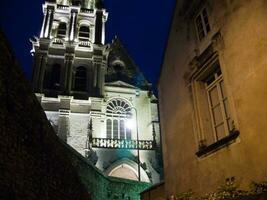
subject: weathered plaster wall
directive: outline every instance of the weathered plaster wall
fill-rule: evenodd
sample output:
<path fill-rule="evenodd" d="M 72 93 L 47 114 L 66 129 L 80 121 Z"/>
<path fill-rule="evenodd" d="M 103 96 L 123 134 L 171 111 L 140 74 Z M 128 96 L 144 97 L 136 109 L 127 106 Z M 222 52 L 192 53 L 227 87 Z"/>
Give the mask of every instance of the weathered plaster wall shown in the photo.
<path fill-rule="evenodd" d="M 159 89 L 161 116 L 163 135 L 163 143 L 166 195 L 174 194 L 191 189 L 202 193 L 214 190 L 219 185 L 223 183 L 225 178 L 235 176 L 240 186 L 247 186 L 252 181 L 260 181 L 267 180 L 267 175 L 266 171 L 267 165 L 266 157 L 267 153 L 267 124 L 267 105 L 266 101 L 267 95 L 266 82 L 267 66 L 267 5 L 266 0 L 259 0 L 255 1 L 245 0 L 229 1 L 225 0 L 219 1 L 210 0 L 206 2 L 209 13 L 209 18 L 212 30 L 202 43 L 197 42 L 192 18 L 188 17 L 184 1 L 178 1 L 174 17 L 159 83 Z M 236 129 L 240 131 L 240 136 L 236 142 L 204 158 L 198 158 L 195 154 L 198 150 L 197 134 L 194 127 L 195 123 L 191 85 L 187 78 L 190 71 L 190 63 L 196 55 L 196 51 L 199 55 L 211 42 L 211 37 L 220 30 L 224 44 L 218 49 L 220 64 L 229 98 L 231 111 L 235 123 Z M 190 5 L 195 1 L 186 2 Z"/>

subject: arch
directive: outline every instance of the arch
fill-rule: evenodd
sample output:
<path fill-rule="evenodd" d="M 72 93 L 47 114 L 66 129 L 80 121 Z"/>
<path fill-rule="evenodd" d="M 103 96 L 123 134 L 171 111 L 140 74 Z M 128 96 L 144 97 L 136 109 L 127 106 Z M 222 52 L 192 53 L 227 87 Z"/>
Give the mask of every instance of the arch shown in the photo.
<path fill-rule="evenodd" d="M 131 137 L 132 131 L 128 128 L 126 128 L 127 121 L 131 119 L 132 113 L 132 107 L 128 100 L 120 97 L 121 98 L 113 98 L 108 101 L 106 108 L 107 123 L 106 128 L 106 132 L 107 138 L 111 138 L 116 139 L 131 140 L 132 136 Z M 111 120 L 112 124 L 112 128 L 109 124 Z"/>
<path fill-rule="evenodd" d="M 127 158 L 123 158 L 123 159 L 117 161 L 112 164 L 109 167 L 105 172 L 108 176 L 112 176 L 116 177 L 129 179 L 138 181 L 138 164 L 135 162 Z M 144 169 L 140 166 L 140 180 L 144 182 L 151 182 L 147 174 Z"/>
<path fill-rule="evenodd" d="M 131 106 L 128 101 L 124 100 L 126 99 L 119 98 L 115 98 L 110 100 L 109 101 L 107 105 L 106 112 L 112 114 L 131 115 Z"/>
<path fill-rule="evenodd" d="M 116 60 L 112 62 L 111 65 L 115 72 L 120 74 L 125 68 L 125 63 L 121 60 Z"/>
<path fill-rule="evenodd" d="M 80 67 L 77 67 L 75 71 L 74 82 L 74 87 L 73 89 L 77 91 L 86 91 L 87 87 L 87 71 L 86 67 L 82 66 L 78 66 Z"/>
<path fill-rule="evenodd" d="M 79 34 L 78 36 L 79 40 L 88 41 L 90 37 L 90 29 L 88 25 L 81 25 L 79 29 Z"/>

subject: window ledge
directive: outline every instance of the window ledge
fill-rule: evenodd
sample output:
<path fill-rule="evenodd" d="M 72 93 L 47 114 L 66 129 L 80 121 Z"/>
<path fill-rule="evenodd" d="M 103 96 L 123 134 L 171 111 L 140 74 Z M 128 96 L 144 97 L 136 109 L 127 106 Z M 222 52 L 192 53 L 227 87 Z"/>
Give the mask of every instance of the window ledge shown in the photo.
<path fill-rule="evenodd" d="M 216 151 L 220 149 L 225 146 L 227 146 L 233 142 L 235 141 L 235 140 L 239 135 L 239 131 L 232 131 L 234 132 L 229 132 L 231 133 L 227 136 L 210 145 L 200 148 L 198 152 L 196 152 L 196 155 L 199 157 L 201 157 L 208 154 Z"/>

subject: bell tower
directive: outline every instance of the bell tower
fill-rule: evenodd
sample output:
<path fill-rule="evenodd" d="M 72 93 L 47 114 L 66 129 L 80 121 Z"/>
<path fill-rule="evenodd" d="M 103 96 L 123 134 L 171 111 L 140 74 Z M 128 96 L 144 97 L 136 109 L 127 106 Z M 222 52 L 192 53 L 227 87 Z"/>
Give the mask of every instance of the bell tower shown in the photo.
<path fill-rule="evenodd" d="M 160 152 L 160 143 L 159 121 L 157 109 L 157 100 L 151 91 L 151 85 L 145 78 L 117 36 L 110 44 L 105 44 L 105 25 L 108 15 L 101 0 L 47 0 L 43 5 L 43 20 L 40 35 L 32 40 L 33 48 L 31 52 L 34 58 L 33 83 L 34 90 L 39 101 L 58 137 L 104 173 L 109 176 L 121 177 L 139 181 L 158 183 L 162 176 Z"/>
<path fill-rule="evenodd" d="M 33 46 L 32 53 L 34 59 L 33 82 L 33 86 L 36 93 L 42 93 L 47 96 L 70 95 L 80 99 L 86 99 L 90 96 L 100 97 L 103 96 L 104 79 L 106 71 L 105 40 L 105 24 L 107 20 L 108 14 L 104 8 L 101 0 L 47 0 L 43 6 L 43 20 L 40 37 L 32 41 Z"/>

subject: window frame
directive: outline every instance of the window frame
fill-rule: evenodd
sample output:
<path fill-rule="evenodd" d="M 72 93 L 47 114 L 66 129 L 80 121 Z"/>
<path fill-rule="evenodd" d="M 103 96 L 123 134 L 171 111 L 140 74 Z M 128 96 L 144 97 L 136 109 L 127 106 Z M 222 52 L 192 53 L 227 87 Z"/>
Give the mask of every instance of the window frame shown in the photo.
<path fill-rule="evenodd" d="M 218 150 L 224 146 L 229 144 L 233 142 L 238 136 L 240 132 L 235 129 L 233 113 L 230 103 L 231 104 L 230 100 L 229 93 L 224 86 L 225 98 L 222 94 L 223 89 L 221 87 L 218 93 L 218 88 L 223 81 L 225 87 L 225 81 L 221 65 L 218 54 L 214 53 L 211 57 L 202 64 L 193 74 L 191 78 L 192 95 L 194 108 L 194 132 L 196 133 L 197 139 L 196 141 L 198 146 L 196 154 L 199 157 L 203 156 Z M 210 101 L 209 90 L 215 87 L 218 94 L 218 98 L 220 105 L 220 111 L 223 116 L 224 130 L 224 137 L 218 138 L 215 131 L 212 110 L 211 111 L 212 106 Z M 211 75 L 215 75 L 215 79 L 207 85 L 206 81 Z M 224 100 L 228 101 L 228 107 L 223 104 Z M 228 117 L 226 113 L 227 109 L 228 108 L 229 115 Z M 230 116 L 231 128 L 228 121 Z M 216 76 L 217 71 L 220 71 L 220 74 Z M 212 139 L 212 142 L 207 143 L 209 139 Z M 228 126 L 228 129 L 225 127 Z"/>
<path fill-rule="evenodd" d="M 65 39 L 65 38 L 67 34 L 67 23 L 63 22 L 60 22 L 58 26 L 57 31 L 56 37 L 59 38 Z M 59 26 L 64 25 L 64 29 L 61 27 Z"/>
<path fill-rule="evenodd" d="M 209 85 L 206 83 L 205 82 L 206 90 L 207 94 L 206 95 L 207 97 L 209 110 L 211 119 L 213 132 L 214 136 L 214 140 L 215 142 L 219 140 L 220 140 L 218 135 L 216 129 L 218 126 L 223 125 L 224 129 L 224 137 L 228 135 L 226 134 L 229 133 L 231 129 L 231 127 L 229 127 L 228 120 L 232 118 L 229 116 L 228 118 L 226 115 L 226 107 L 224 103 L 224 101 L 228 99 L 227 94 L 225 98 L 224 98 L 222 93 L 221 83 L 225 81 L 224 80 L 222 74 L 218 75 L 216 71 L 213 75 L 215 76 L 215 80 L 211 83 Z M 217 88 L 215 89 L 218 95 L 218 103 L 216 106 L 218 105 L 220 109 L 220 112 L 222 117 L 222 121 L 218 124 L 216 124 L 215 119 L 215 115 L 213 112 L 213 108 L 216 107 L 212 105 L 212 102 L 210 93 L 209 93 L 213 88 Z"/>
<path fill-rule="evenodd" d="M 76 67 L 75 68 L 73 79 L 73 85 L 72 89 L 73 91 L 82 92 L 86 92 L 88 89 L 88 69 L 87 67 L 83 65 L 80 65 Z M 83 76 L 79 75 L 82 71 L 84 74 Z M 83 87 L 80 86 L 83 85 Z M 84 84 L 81 84 L 82 83 Z"/>
<path fill-rule="evenodd" d="M 112 124 L 111 131 L 111 137 L 112 138 L 108 137 L 108 130 L 106 129 L 106 137 L 110 139 L 114 139 L 131 140 L 132 138 L 132 130 L 128 129 L 126 126 L 127 120 L 129 120 L 132 115 L 132 113 L 129 109 L 131 106 L 129 102 L 123 99 L 119 98 L 114 98 L 109 101 L 106 106 L 106 117 L 107 115 L 106 122 L 106 127 L 107 129 L 107 124 L 108 120 L 111 120 L 111 126 Z M 118 136 L 114 137 L 114 121 L 116 121 L 118 122 L 116 130 L 117 131 L 117 135 Z M 121 107 L 120 106 L 125 106 L 125 112 L 128 112 L 126 113 L 121 113 L 121 108 L 120 109 L 116 109 L 117 107 Z M 123 134 L 121 134 L 121 127 L 122 129 L 121 123 L 123 123 Z M 118 104 L 118 101 L 123 102 L 123 103 Z M 116 101 L 116 103 L 113 102 Z M 124 135 L 123 136 L 123 137 L 120 136 Z M 113 111 L 112 109 L 113 107 Z"/>
<path fill-rule="evenodd" d="M 80 25 L 79 29 L 78 36 L 79 41 L 89 41 L 90 39 L 90 31 L 91 33 L 90 26 L 88 25 Z M 88 29 L 85 31 L 80 29 L 83 29 L 84 28 Z"/>
<path fill-rule="evenodd" d="M 194 19 L 194 24 L 196 32 L 197 37 L 199 41 L 203 41 L 206 37 L 211 31 L 211 26 L 209 18 L 209 15 L 206 7 L 203 7 L 198 13 Z M 203 36 L 200 35 L 199 25 L 201 25 L 203 33 Z M 207 22 L 205 22 L 204 11 L 206 14 L 206 16 Z M 198 21 L 198 18 L 200 18 L 200 24 L 196 21 Z"/>

